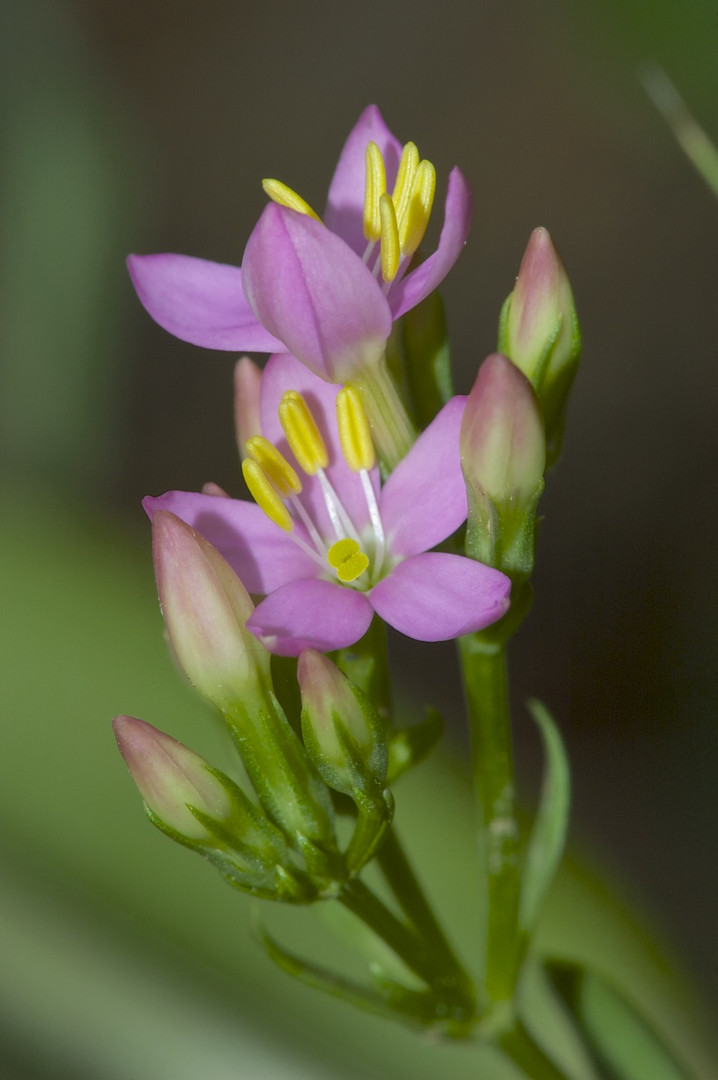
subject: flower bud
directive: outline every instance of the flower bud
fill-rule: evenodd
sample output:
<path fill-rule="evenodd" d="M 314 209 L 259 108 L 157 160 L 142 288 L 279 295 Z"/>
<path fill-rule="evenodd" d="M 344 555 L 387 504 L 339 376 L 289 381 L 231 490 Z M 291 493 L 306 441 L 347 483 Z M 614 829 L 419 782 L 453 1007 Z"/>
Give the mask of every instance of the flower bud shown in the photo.
<path fill-rule="evenodd" d="M 225 824 L 230 823 L 234 810 L 232 800 L 227 790 L 213 774 L 209 765 L 198 755 L 179 742 L 143 721 L 129 716 L 117 716 L 113 722 L 113 728 L 121 754 L 149 810 L 162 823 L 185 839 L 194 842 L 215 845 L 216 839 L 192 811 L 197 810 L 203 816 Z"/>
<path fill-rule="evenodd" d="M 532 382 L 544 411 L 549 465 L 558 457 L 563 432 L 568 395 L 577 370 L 581 349 L 580 329 L 568 277 L 546 229 L 538 228 L 533 231 L 521 264 L 515 288 L 505 302 L 500 316 L 498 349 L 512 360 Z"/>
<path fill-rule="evenodd" d="M 394 804 L 391 793 L 386 787 L 388 756 L 384 726 L 374 708 L 360 689 L 323 655 L 313 650 L 305 650 L 299 657 L 297 673 L 302 697 L 302 732 L 307 753 L 327 786 L 352 798 L 358 810 L 353 833 L 344 855 L 346 869 L 350 875 L 356 874 L 374 855 L 384 838 L 392 820 Z"/>
<path fill-rule="evenodd" d="M 327 785 L 360 801 L 365 798 L 372 799 L 381 794 L 385 784 L 387 771 L 387 745 L 383 726 L 373 707 L 363 693 L 325 656 L 313 650 L 305 650 L 299 657 L 297 673 L 302 697 L 302 732 L 308 754 Z"/>
<path fill-rule="evenodd" d="M 243 356 L 237 361 L 234 371 L 234 412 L 236 437 L 240 458 L 246 457 L 246 444 L 249 439 L 261 434 L 260 409 L 259 403 L 262 372 L 258 365 L 247 356 Z"/>
<path fill-rule="evenodd" d="M 215 865 L 230 884 L 255 895 L 301 903 L 314 898 L 315 887 L 305 873 L 294 865 L 282 836 L 233 781 L 181 743 L 141 720 L 128 716 L 117 716 L 113 722 L 113 728 L 121 754 L 144 801 L 148 815 L 155 826 L 176 841 L 199 852 Z"/>
<path fill-rule="evenodd" d="M 248 709 L 253 704 L 261 705 L 270 682 L 269 654 L 244 625 L 255 608 L 239 578 L 212 545 L 169 511 L 157 511 L 153 517 L 153 547 L 156 576 L 162 609 L 169 637 L 179 664 L 198 691 L 225 713 L 240 700 Z"/>
<path fill-rule="evenodd" d="M 536 506 L 543 490 L 546 455 L 543 421 L 536 395 L 529 381 L 514 363 L 499 353 L 484 360 L 467 401 L 461 428 L 460 441 L 462 468 L 467 487 L 468 507 L 467 552 L 470 556 L 497 568 L 515 578 L 527 577 L 532 570 Z"/>

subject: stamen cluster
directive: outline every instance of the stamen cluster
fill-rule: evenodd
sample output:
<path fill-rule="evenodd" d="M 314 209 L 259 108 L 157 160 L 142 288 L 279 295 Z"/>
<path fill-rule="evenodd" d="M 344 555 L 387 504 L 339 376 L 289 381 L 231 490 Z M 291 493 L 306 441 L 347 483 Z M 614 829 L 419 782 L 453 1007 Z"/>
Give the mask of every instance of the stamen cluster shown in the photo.
<path fill-rule="evenodd" d="M 409 141 L 403 148 L 391 196 L 387 191 L 387 172 L 384 157 L 378 144 L 370 139 L 365 150 L 365 179 L 363 217 L 363 233 L 368 243 L 362 259 L 376 277 L 381 273 L 385 291 L 403 272 L 422 241 L 430 218 L 436 187 L 436 172 L 432 162 L 421 159 L 415 143 Z M 264 179 L 261 183 L 266 194 L 276 203 L 320 221 L 320 217 L 300 195 L 281 181 L 274 179 Z"/>

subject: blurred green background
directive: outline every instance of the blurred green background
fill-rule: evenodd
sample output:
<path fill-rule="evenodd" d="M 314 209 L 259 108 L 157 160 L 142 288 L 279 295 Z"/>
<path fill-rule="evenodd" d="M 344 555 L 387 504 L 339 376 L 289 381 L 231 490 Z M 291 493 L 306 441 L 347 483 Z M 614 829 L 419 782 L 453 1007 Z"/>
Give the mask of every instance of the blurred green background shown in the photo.
<path fill-rule="evenodd" d="M 9 1079 L 149 1080 L 240 1077 L 475 1077 L 484 1059 L 465 1048 L 437 1048 L 296 986 L 273 969 L 250 938 L 247 904 L 203 865 L 150 829 L 113 743 L 108 720 L 118 711 L 141 715 L 221 764 L 226 750 L 210 718 L 173 671 L 162 638 L 141 495 L 213 481 L 240 492 L 231 416 L 232 356 L 201 351 L 164 335 L 140 309 L 123 268 L 126 252 L 175 250 L 235 264 L 264 201 L 260 177 L 281 177 L 320 209 L 341 142 L 365 104 L 375 100 L 400 139 L 414 139 L 442 176 L 460 163 L 477 193 L 473 236 L 445 288 L 460 391 L 468 390 L 479 361 L 494 347 L 499 306 L 512 285 L 531 227 L 548 226 L 569 270 L 584 330 L 585 354 L 572 403 L 564 456 L 545 497 L 535 609 L 513 652 L 518 754 L 529 804 L 540 774 L 537 739 L 520 704 L 528 692 L 546 699 L 562 723 L 575 771 L 574 862 L 557 886 L 542 931 L 553 951 L 595 959 L 649 1009 L 706 1080 L 715 1075 L 700 1014 L 718 994 L 715 952 L 716 589 L 715 410 L 718 386 L 718 204 L 680 153 L 640 86 L 638 66 L 652 59 L 663 65 L 708 131 L 718 138 L 718 8 L 705 0 L 514 0 L 253 4 L 223 0 L 111 3 L 107 0 L 4 0 L 0 55 L 0 409 L 2 632 L 1 708 L 0 1065 Z M 471 941 L 471 871 L 460 855 L 468 837 L 464 748 L 452 652 L 395 641 L 394 652 L 416 697 L 434 702 L 453 719 L 449 753 L 399 790 L 399 824 L 459 939 Z M 305 940 L 331 943 L 333 928 L 314 915 L 297 917 Z M 664 944 L 657 952 L 624 911 L 627 904 Z M 587 859 L 609 876 L 616 903 L 584 868 Z M 482 1075 L 504 1075 L 487 1057 Z"/>

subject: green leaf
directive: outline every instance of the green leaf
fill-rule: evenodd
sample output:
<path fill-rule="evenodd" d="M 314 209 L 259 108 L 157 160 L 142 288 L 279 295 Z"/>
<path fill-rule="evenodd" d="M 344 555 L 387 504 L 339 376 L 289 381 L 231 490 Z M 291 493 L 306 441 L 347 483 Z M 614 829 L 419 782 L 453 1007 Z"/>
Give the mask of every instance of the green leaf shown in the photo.
<path fill-rule="evenodd" d="M 375 978 L 377 989 L 348 979 L 285 949 L 265 929 L 256 911 L 253 917 L 253 930 L 269 956 L 283 971 L 315 989 L 321 990 L 373 1014 L 395 1020 L 399 1018 L 415 1026 L 425 1027 L 436 1020 L 435 1004 L 432 993 L 412 991 L 378 974 Z"/>
<path fill-rule="evenodd" d="M 538 811 L 526 852 L 523 873 L 519 918 L 520 929 L 528 935 L 535 923 L 546 895 L 558 868 L 564 848 L 568 824 L 570 801 L 570 768 L 560 732 L 551 715 L 541 702 L 532 699 L 526 704 L 538 726 L 543 742 L 546 759 L 543 787 Z"/>
<path fill-rule="evenodd" d="M 687 1080 L 690 1074 L 681 1066 L 653 1028 L 614 986 L 597 974 L 569 963 L 551 962 L 545 966 L 553 985 L 567 1006 L 576 1022 L 596 1063 L 606 1080 Z"/>

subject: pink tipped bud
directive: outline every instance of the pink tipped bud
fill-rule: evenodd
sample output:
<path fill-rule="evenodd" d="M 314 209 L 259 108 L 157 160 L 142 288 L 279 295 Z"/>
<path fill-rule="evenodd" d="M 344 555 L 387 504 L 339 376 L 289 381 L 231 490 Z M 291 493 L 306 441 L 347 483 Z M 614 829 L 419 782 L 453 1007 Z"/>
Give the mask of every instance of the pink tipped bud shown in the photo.
<path fill-rule="evenodd" d="M 158 511 L 153 518 L 153 546 L 156 576 L 162 609 L 171 644 L 180 665 L 197 690 L 225 713 L 240 701 L 247 706 L 264 700 L 265 687 L 269 685 L 269 654 L 244 625 L 255 608 L 239 578 L 213 546 L 176 516 L 166 511 Z"/>
<path fill-rule="evenodd" d="M 374 709 L 364 696 L 330 660 L 315 650 L 305 650 L 299 657 L 297 674 L 302 698 L 302 731 L 307 752 L 327 785 L 348 795 L 381 791 L 386 781 L 387 751 L 383 727 Z"/>
<path fill-rule="evenodd" d="M 542 414 L 532 384 L 511 361 L 501 354 L 492 354 L 482 365 L 468 399 L 462 423 L 460 438 L 462 468 L 466 482 L 469 508 L 467 539 L 467 551 L 474 557 L 514 576 L 528 574 L 533 562 L 533 544 L 536 505 L 543 489 L 546 449 Z"/>
<path fill-rule="evenodd" d="M 261 434 L 260 409 L 260 391 L 262 372 L 258 365 L 247 356 L 243 356 L 237 361 L 234 371 L 234 412 L 236 437 L 240 458 L 246 458 L 245 447 L 248 439 Z"/>
<path fill-rule="evenodd" d="M 492 354 L 482 364 L 468 399 L 461 427 L 460 442 L 463 472 L 468 482 L 484 491 L 496 504 L 523 504 L 533 499 L 542 482 L 546 457 L 543 422 L 536 395 L 529 381 L 512 362 L 500 354 Z"/>
<path fill-rule="evenodd" d="M 189 806 L 220 823 L 231 821 L 234 809 L 231 797 L 203 759 L 182 744 L 144 721 L 127 716 L 117 716 L 113 722 L 113 727 L 120 751 L 140 793 L 150 811 L 158 820 L 185 839 L 196 842 L 216 845 L 217 841 L 192 812 Z"/>
<path fill-rule="evenodd" d="M 501 315 L 499 330 L 499 350 L 510 358 L 532 382 L 543 408 L 551 460 L 557 456 L 563 429 L 567 399 L 579 362 L 581 347 L 580 330 L 568 277 L 546 229 L 538 228 L 533 231 L 521 264 L 515 288 L 505 303 Z"/>

